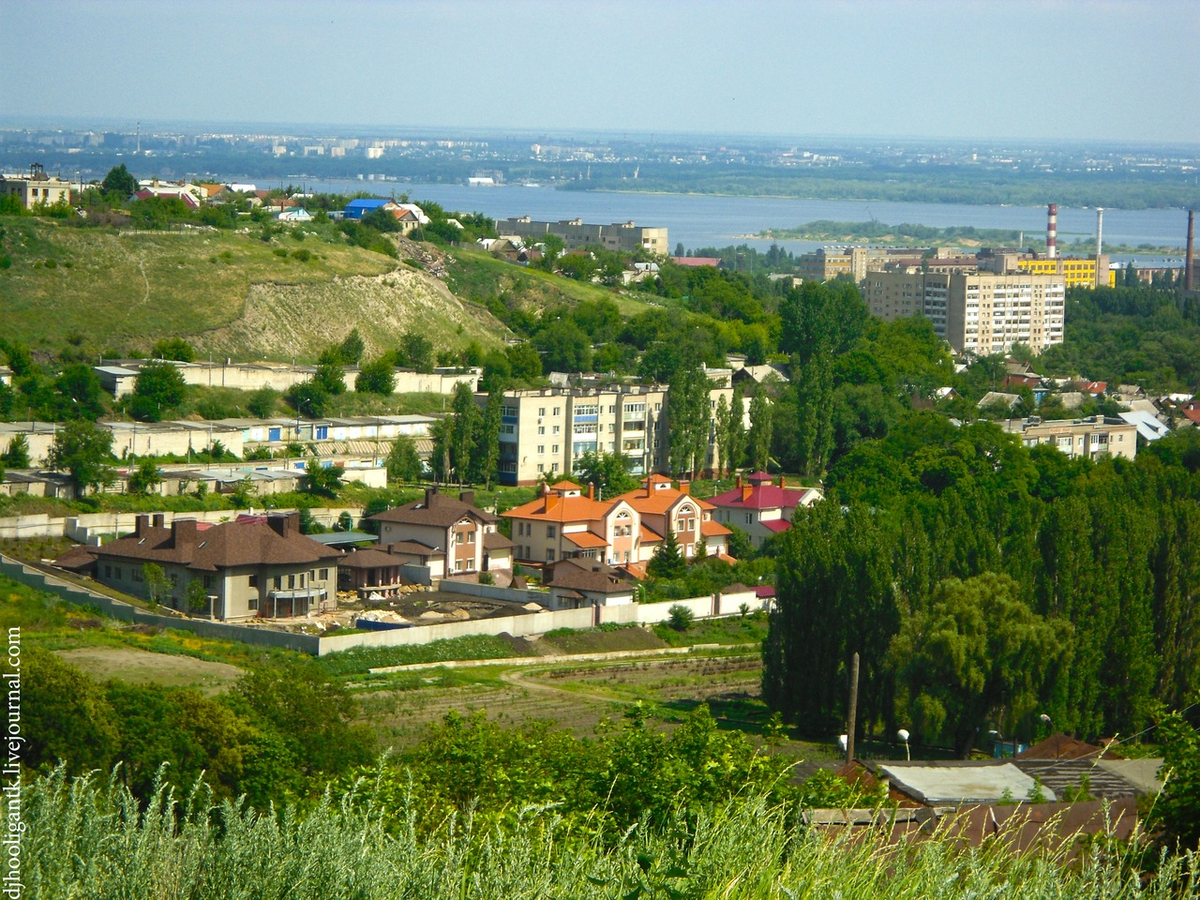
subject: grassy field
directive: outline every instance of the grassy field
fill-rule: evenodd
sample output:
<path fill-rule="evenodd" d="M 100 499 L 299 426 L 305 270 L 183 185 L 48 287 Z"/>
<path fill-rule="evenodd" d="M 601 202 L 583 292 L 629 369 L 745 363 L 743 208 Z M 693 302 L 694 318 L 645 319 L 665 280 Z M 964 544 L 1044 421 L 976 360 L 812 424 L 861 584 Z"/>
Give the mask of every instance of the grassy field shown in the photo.
<path fill-rule="evenodd" d="M 313 228 L 303 242 L 286 232 L 264 241 L 259 235 L 212 231 L 159 232 L 120 235 L 109 229 L 78 228 L 29 217 L 0 217 L 0 254 L 12 262 L 0 275 L 0 332 L 37 350 L 57 353 L 72 345 L 83 357 L 143 355 L 159 337 L 183 336 L 203 353 L 240 359 L 313 360 L 320 350 L 358 326 L 371 353 L 392 346 L 405 329 L 421 330 L 440 348 L 461 347 L 474 340 L 487 347 L 498 343 L 503 329 L 484 308 L 459 302 L 440 281 L 382 255 L 349 245 L 334 230 Z M 306 251 L 310 259 L 296 258 L 297 251 Z"/>

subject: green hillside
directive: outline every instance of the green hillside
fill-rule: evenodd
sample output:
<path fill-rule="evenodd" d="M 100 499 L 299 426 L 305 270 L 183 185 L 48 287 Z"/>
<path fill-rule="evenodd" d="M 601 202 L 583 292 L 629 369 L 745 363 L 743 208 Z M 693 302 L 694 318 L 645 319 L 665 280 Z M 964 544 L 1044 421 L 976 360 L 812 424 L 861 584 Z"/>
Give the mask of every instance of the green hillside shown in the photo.
<path fill-rule="evenodd" d="M 458 301 L 441 282 L 415 267 L 348 244 L 330 228 L 301 240 L 285 233 L 265 241 L 258 235 L 211 231 L 129 233 L 77 227 L 29 217 L 0 217 L 0 333 L 43 352 L 58 353 L 70 345 L 89 355 L 141 355 L 163 336 L 184 336 L 201 354 L 246 359 L 259 358 L 313 360 L 322 348 L 357 326 L 367 342 L 368 354 L 394 346 L 397 336 L 409 329 L 424 332 L 440 348 L 459 347 L 476 340 L 485 347 L 497 344 L 504 329 L 484 308 Z"/>
<path fill-rule="evenodd" d="M 560 304 L 571 306 L 580 301 L 607 298 L 616 302 L 622 314 L 631 317 L 650 308 L 650 304 L 623 291 L 615 292 L 612 288 L 579 281 L 503 261 L 475 248 L 456 248 L 447 269 L 447 283 L 457 296 L 485 304 L 489 298 L 498 298 L 511 308 L 520 308 L 532 313 Z"/>

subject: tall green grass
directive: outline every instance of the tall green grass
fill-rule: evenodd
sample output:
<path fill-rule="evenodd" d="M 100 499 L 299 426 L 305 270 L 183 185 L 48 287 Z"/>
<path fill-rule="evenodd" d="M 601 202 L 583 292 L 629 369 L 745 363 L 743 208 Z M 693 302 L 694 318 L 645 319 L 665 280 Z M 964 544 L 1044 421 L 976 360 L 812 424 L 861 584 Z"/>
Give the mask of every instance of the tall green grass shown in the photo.
<path fill-rule="evenodd" d="M 790 827 L 787 811 L 750 796 L 651 831 L 636 826 L 609 843 L 567 825 L 551 808 L 525 808 L 484 829 L 467 816 L 449 818 L 431 833 L 419 829 L 416 809 L 393 810 L 386 820 L 369 800 L 356 803 L 328 794 L 311 809 L 258 814 L 233 801 L 217 805 L 202 788 L 181 801 L 162 789 L 140 806 L 115 779 L 107 783 L 92 777 L 70 780 L 60 771 L 32 779 L 23 794 L 26 819 L 22 875 L 28 897 L 80 897 L 131 900 L 199 900 L 435 898 L 721 898 L 864 898 L 1095 898 L 1188 898 L 1200 896 L 1196 882 L 1185 873 L 1198 862 L 1194 856 L 1163 859 L 1155 877 L 1143 882 L 1127 855 L 1101 840 L 1100 849 L 1069 864 L 1055 852 L 1012 853 L 1001 839 L 970 850 L 943 836 L 897 849 L 878 839 L 838 840 Z"/>

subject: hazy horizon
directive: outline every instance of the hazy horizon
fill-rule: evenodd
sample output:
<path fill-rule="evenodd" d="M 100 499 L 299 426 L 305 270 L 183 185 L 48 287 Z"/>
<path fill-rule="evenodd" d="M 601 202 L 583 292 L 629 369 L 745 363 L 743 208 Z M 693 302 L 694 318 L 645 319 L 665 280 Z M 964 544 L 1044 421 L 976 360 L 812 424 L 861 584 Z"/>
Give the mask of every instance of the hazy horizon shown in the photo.
<path fill-rule="evenodd" d="M 1200 143 L 1200 84 L 1189 61 L 1200 38 L 1200 16 L 1193 0 L 1066 2 L 1062 0 L 892 0 L 730 3 L 671 0 L 655 3 L 532 0 L 520 6 L 473 0 L 348 0 L 341 2 L 122 0 L 46 0 L 10 4 L 36 12 L 40 33 L 65 34 L 57 41 L 10 41 L 0 61 L 0 88 L 7 122 L 141 122 L 144 128 L 196 124 L 473 133 L 737 136 L 747 138 L 987 141 L 1160 145 Z"/>

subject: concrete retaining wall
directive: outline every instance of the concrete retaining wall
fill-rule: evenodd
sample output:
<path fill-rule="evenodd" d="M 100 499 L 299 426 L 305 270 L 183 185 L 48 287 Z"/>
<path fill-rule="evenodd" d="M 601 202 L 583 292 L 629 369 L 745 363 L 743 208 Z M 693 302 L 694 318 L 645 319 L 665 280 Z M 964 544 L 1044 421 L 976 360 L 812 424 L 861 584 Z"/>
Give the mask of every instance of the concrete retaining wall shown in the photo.
<path fill-rule="evenodd" d="M 188 631 L 206 637 L 295 650 L 313 655 L 319 654 L 320 638 L 314 635 L 302 635 L 204 620 L 177 618 L 155 614 L 83 587 L 61 580 L 9 558 L 0 556 L 0 573 L 27 586 L 52 593 L 75 605 L 96 607 L 105 615 L 124 621 Z"/>
<path fill-rule="evenodd" d="M 476 582 L 459 581 L 451 579 L 444 579 L 439 582 L 439 589 L 455 593 L 521 603 L 533 602 L 545 606 L 550 599 L 548 591 L 523 590 L 524 591 L 492 585 L 487 585 Z"/>
<path fill-rule="evenodd" d="M 107 536 L 116 533 L 133 532 L 137 515 L 144 513 L 123 512 L 119 513 L 97 513 L 66 517 L 52 517 L 42 514 L 0 518 L 0 539 L 12 539 L 65 536 L 84 544 L 97 544 L 101 535 Z M 189 518 L 214 524 L 231 519 L 248 510 L 211 510 L 194 512 L 163 512 L 167 526 L 176 518 Z M 360 508 L 316 508 L 311 510 L 314 520 L 328 528 L 334 525 L 343 511 L 348 511 L 357 524 L 363 512 Z M 256 506 L 255 511 L 261 515 L 264 510 Z M 293 510 L 279 509 L 274 512 L 289 512 Z"/>
<path fill-rule="evenodd" d="M 542 612 L 523 615 L 438 624 L 363 634 L 336 635 L 321 638 L 318 655 L 325 655 L 358 647 L 379 647 L 421 645 L 437 640 L 477 635 L 496 635 L 505 633 L 517 636 L 539 634 L 559 628 L 585 629 L 593 626 L 593 612 L 590 608 L 553 612 Z"/>

